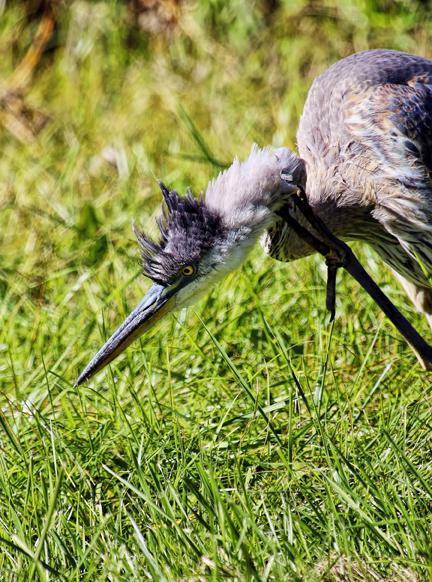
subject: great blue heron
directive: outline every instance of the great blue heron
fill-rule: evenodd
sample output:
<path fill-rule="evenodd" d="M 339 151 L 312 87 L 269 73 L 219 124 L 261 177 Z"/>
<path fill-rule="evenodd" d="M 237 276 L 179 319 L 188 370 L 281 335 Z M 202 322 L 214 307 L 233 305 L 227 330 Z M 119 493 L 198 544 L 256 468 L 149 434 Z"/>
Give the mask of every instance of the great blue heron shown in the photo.
<path fill-rule="evenodd" d="M 350 249 L 331 234 L 347 241 L 360 240 L 370 244 L 393 270 L 418 311 L 424 313 L 432 326 L 432 286 L 428 274 L 432 268 L 432 60 L 391 50 L 371 50 L 352 55 L 336 63 L 315 80 L 309 92 L 297 134 L 299 157 L 287 148 L 253 148 L 247 160 L 242 163 L 237 160 L 208 185 L 204 198 L 182 197 L 161 185 L 166 207 L 158 223 L 162 240 L 154 243 L 141 232 L 136 232 L 143 256 L 144 272 L 155 283 L 143 300 L 97 354 L 79 377 L 78 385 L 109 363 L 135 339 L 171 310 L 187 306 L 213 287 L 220 278 L 240 265 L 258 239 L 262 238 L 266 252 L 275 259 L 289 261 L 304 257 L 318 250 L 327 256 L 331 272 L 328 299 L 329 308 L 333 303 L 334 270 L 337 266 L 349 264 L 355 277 L 364 283 L 352 260 L 346 260 Z M 381 294 L 380 303 L 415 349 L 426 368 L 430 366 L 432 350 L 394 308 L 386 306 Z M 306 199 L 292 195 L 298 189 L 306 195 Z"/>

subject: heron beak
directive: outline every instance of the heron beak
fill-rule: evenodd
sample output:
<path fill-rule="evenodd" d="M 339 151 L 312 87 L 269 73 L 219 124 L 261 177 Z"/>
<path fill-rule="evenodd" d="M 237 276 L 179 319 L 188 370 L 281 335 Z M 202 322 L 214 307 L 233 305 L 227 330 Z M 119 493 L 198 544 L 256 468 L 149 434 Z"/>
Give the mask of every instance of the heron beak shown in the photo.
<path fill-rule="evenodd" d="M 143 299 L 97 353 L 78 378 L 75 385 L 80 385 L 106 366 L 129 346 L 131 342 L 140 336 L 146 331 L 157 323 L 163 316 L 172 311 L 175 305 L 175 294 L 177 289 L 154 284 Z"/>

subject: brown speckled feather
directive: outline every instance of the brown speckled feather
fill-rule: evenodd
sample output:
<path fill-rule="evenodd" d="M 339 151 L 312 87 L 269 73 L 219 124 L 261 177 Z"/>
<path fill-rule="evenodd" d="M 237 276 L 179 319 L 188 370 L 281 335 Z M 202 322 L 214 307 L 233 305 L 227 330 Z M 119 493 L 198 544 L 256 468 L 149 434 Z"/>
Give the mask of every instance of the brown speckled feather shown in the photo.
<path fill-rule="evenodd" d="M 421 57 L 388 50 L 372 50 L 352 55 L 336 63 L 315 80 L 309 92 L 297 134 L 299 153 L 306 163 L 308 199 L 336 233 L 347 240 L 358 239 L 371 243 L 385 261 L 401 274 L 417 284 L 429 286 L 425 269 L 432 272 L 432 61 Z M 304 245 L 298 240 L 298 253 L 296 249 L 296 237 L 279 224 L 279 231 L 272 234 L 278 241 L 277 259 L 288 260 L 304 255 Z"/>

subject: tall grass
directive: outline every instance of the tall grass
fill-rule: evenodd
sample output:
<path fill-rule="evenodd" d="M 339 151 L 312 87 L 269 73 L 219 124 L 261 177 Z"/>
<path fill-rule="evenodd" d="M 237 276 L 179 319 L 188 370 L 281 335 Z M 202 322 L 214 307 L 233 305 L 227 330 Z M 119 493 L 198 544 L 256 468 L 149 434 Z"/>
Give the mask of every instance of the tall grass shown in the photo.
<path fill-rule="evenodd" d="M 431 572 L 431 378 L 420 370 L 410 349 L 365 294 L 345 275 L 340 275 L 337 321 L 331 326 L 324 308 L 324 269 L 318 257 L 288 265 L 272 262 L 257 249 L 249 261 L 188 314 L 180 313 L 134 344 L 109 369 L 78 390 L 72 388 L 78 372 L 146 290 L 130 225 L 134 220 L 150 232 L 160 200 L 156 177 L 182 192 L 189 186 L 198 193 L 222 165 L 247 154 L 252 143 L 295 146 L 295 130 L 312 77 L 338 58 L 366 47 L 384 46 L 430 55 L 430 16 L 423 4 L 358 2 L 315 4 L 283 2 L 272 12 L 272 3 L 211 1 L 187 5 L 175 37 L 148 37 L 130 29 L 123 2 L 74 2 L 62 15 L 55 53 L 46 58 L 29 95 L 29 103 L 47 112 L 52 120 L 34 142 L 25 146 L 2 130 L 0 166 L 0 391 L 0 570 L 2 579 L 176 579 L 207 578 L 270 579 L 427 580 Z M 31 28 L 21 32 L 22 14 L 18 5 L 7 2 L 0 19 L 0 75 L 6 84 L 17 56 L 30 42 Z M 367 248 L 360 250 L 372 273 L 426 336 L 430 332 L 383 266 Z"/>

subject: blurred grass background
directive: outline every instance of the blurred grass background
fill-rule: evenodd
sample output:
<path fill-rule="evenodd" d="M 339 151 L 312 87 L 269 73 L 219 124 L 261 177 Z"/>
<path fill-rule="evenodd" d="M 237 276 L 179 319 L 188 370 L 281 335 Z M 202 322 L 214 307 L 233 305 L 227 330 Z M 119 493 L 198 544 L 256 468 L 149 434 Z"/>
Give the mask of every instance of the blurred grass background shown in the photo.
<path fill-rule="evenodd" d="M 13 76 L 33 41 L 49 2 L 0 1 L 0 401 L 0 570 L 2 579 L 156 579 L 227 578 L 248 579 L 427 580 L 431 572 L 431 378 L 420 370 L 410 349 L 360 289 L 342 274 L 335 327 L 328 326 L 324 305 L 324 269 L 318 257 L 287 265 L 272 262 L 257 249 L 250 261 L 187 314 L 181 313 L 135 344 L 104 373 L 78 391 L 71 387 L 78 372 L 146 290 L 131 229 L 133 220 L 152 233 L 160 202 L 156 178 L 183 193 L 189 185 L 197 193 L 233 156 L 246 157 L 252 143 L 295 146 L 295 131 L 311 80 L 337 59 L 365 48 L 386 47 L 432 56 L 431 8 L 427 2 L 375 0 L 337 2 L 212 0 L 206 2 L 96 1 L 53 2 L 55 29 L 24 92 L 17 91 Z M 358 249 L 372 274 L 425 335 L 431 333 L 386 270 L 368 249 Z"/>

